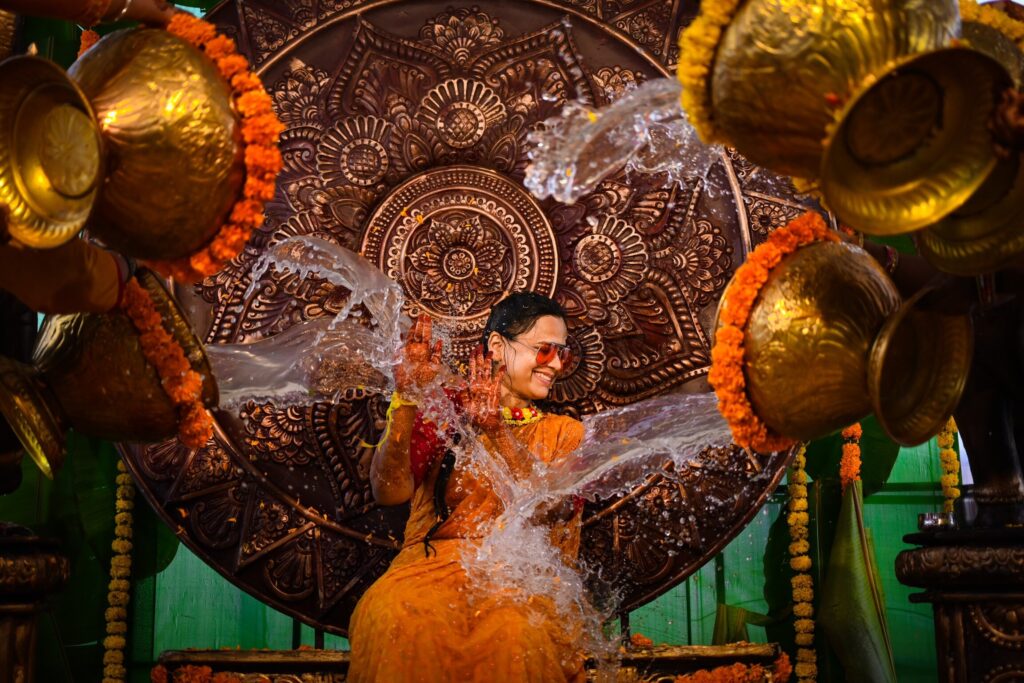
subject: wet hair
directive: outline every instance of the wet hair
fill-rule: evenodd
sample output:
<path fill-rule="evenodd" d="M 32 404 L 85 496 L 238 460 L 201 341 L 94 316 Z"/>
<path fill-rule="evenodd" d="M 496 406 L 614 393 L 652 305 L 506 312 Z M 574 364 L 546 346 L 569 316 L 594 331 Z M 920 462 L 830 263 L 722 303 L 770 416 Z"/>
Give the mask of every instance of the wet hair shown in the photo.
<path fill-rule="evenodd" d="M 565 320 L 567 316 L 561 305 L 552 299 L 534 292 L 525 291 L 513 293 L 493 306 L 483 332 L 481 341 L 486 346 L 492 332 L 498 332 L 501 336 L 511 339 L 530 330 L 539 318 L 546 316 L 553 316 Z"/>
<path fill-rule="evenodd" d="M 562 306 L 552 299 L 534 292 L 524 291 L 513 293 L 492 307 L 481 340 L 485 348 L 492 332 L 496 332 L 505 337 L 511 339 L 530 330 L 539 318 L 546 316 L 553 316 L 565 320 L 567 316 Z M 446 491 L 455 466 L 456 458 L 453 448 L 449 447 L 445 451 L 435 483 L 433 495 L 436 519 L 434 524 L 427 532 L 423 540 L 425 555 L 429 557 L 433 550 L 430 541 L 434 533 L 449 519 L 450 513 L 446 500 Z M 452 446 L 458 445 L 459 436 L 456 432 L 452 439 Z"/>

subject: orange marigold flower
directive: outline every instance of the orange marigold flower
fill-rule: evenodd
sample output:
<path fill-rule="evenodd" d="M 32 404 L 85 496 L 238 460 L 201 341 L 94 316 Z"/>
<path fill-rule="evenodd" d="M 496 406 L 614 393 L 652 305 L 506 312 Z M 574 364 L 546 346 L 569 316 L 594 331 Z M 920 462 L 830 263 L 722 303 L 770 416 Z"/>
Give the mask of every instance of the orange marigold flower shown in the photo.
<path fill-rule="evenodd" d="M 217 66 L 219 71 L 224 78 L 230 82 L 236 75 L 247 72 L 249 68 L 248 60 L 244 56 L 237 54 L 231 54 L 216 60 Z"/>
<path fill-rule="evenodd" d="M 842 437 L 847 440 L 858 440 L 862 437 L 863 431 L 860 423 L 855 423 L 842 430 Z"/>
<path fill-rule="evenodd" d="M 772 683 L 786 683 L 789 679 L 793 671 L 791 662 L 787 653 L 781 652 L 779 656 L 775 661 L 773 665 L 773 670 Z"/>
<path fill-rule="evenodd" d="M 630 643 L 633 647 L 640 648 L 649 648 L 653 646 L 653 640 L 639 633 L 633 633 L 630 637 Z"/>
<path fill-rule="evenodd" d="M 150 675 L 151 683 L 168 683 L 168 673 L 166 668 L 162 665 L 157 665 L 151 670 Z"/>
<path fill-rule="evenodd" d="M 81 33 L 79 50 L 76 56 L 80 57 L 100 40 L 100 35 L 95 31 L 91 29 L 86 29 Z"/>
<path fill-rule="evenodd" d="M 202 666 L 186 665 L 178 668 L 174 671 L 173 678 L 174 683 L 209 683 L 212 676 L 212 669 L 207 666 Z"/>
<path fill-rule="evenodd" d="M 198 47 L 216 37 L 216 28 L 211 24 L 187 13 L 182 12 L 174 14 L 166 29 L 171 33 Z"/>
<path fill-rule="evenodd" d="M 240 95 L 236 101 L 236 106 L 243 117 L 252 117 L 261 115 L 272 114 L 272 100 L 265 90 L 261 88 L 248 91 Z"/>
<path fill-rule="evenodd" d="M 217 61 L 229 57 L 236 53 L 236 45 L 234 40 L 224 35 L 216 35 L 215 37 L 206 42 L 203 48 L 206 55 L 212 60 Z"/>

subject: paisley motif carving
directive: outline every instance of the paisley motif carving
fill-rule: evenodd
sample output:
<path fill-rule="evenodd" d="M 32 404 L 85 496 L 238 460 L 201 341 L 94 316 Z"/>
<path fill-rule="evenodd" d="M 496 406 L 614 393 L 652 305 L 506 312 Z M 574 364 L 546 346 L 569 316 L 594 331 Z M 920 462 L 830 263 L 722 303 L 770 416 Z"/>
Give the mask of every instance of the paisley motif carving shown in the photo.
<path fill-rule="evenodd" d="M 265 249 L 293 235 L 313 235 L 360 252 L 405 288 L 409 313 L 428 312 L 448 331 L 454 362 L 464 359 L 478 340 L 489 307 L 509 290 L 529 289 L 553 295 L 565 306 L 577 360 L 551 392 L 551 409 L 580 416 L 678 389 L 698 389 L 709 364 L 709 327 L 720 290 L 749 247 L 764 238 L 751 224 L 757 201 L 791 210 L 798 205 L 779 183 L 729 151 L 708 176 L 727 192 L 708 193 L 699 177 L 668 185 L 663 177 L 615 174 L 571 206 L 533 199 L 523 188 L 528 132 L 574 98 L 597 105 L 610 102 L 644 79 L 663 75 L 684 13 L 681 3 L 577 2 L 520 3 L 514 13 L 503 2 L 449 9 L 399 2 L 372 5 L 360 0 L 233 0 L 220 5 L 212 15 L 258 66 L 286 128 L 281 144 L 285 162 L 265 223 L 234 262 L 198 287 L 207 344 L 252 341 L 279 333 L 297 322 L 334 315 L 345 306 L 349 293 L 322 280 L 269 270 L 253 283 L 249 270 Z M 123 449 L 143 492 L 187 544 L 238 585 L 281 610 L 342 635 L 355 602 L 400 548 L 406 508 L 376 506 L 368 483 L 369 459 L 385 425 L 386 400 L 351 386 L 336 403 L 294 408 L 256 402 L 219 414 L 217 443 L 197 453 L 173 443 Z M 629 609 L 656 596 L 693 571 L 736 534 L 781 476 L 786 454 L 755 456 L 728 449 L 706 453 L 678 472 L 663 473 L 618 500 L 587 506 L 583 564 L 601 568 Z"/>

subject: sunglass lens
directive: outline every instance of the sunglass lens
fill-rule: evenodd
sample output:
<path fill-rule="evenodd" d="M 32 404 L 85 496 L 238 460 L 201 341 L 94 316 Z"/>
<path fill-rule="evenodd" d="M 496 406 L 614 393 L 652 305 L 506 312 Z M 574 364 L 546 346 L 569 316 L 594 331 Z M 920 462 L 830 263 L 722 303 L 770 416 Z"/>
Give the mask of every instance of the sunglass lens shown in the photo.
<path fill-rule="evenodd" d="M 544 365 L 551 362 L 555 357 L 557 349 L 552 343 L 541 343 L 537 348 L 536 364 L 540 365 Z"/>

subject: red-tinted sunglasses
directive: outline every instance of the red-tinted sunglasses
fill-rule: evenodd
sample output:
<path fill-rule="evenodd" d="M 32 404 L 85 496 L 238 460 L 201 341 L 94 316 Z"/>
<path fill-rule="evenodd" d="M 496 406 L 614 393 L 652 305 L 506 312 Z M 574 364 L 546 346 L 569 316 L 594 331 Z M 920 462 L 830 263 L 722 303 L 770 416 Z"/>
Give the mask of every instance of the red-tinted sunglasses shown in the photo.
<path fill-rule="evenodd" d="M 573 359 L 573 351 L 569 346 L 546 341 L 536 345 L 529 344 L 520 340 L 506 337 L 510 341 L 521 344 L 535 351 L 536 353 L 536 365 L 541 366 L 546 365 L 552 361 L 557 356 L 561 363 L 563 368 L 568 367 Z"/>

